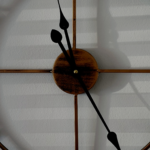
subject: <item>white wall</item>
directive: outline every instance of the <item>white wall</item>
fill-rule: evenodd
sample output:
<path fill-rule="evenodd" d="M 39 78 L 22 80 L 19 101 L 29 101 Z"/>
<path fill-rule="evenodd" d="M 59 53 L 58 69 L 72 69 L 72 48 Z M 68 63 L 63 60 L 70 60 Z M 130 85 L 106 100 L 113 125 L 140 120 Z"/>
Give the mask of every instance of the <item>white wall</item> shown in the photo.
<path fill-rule="evenodd" d="M 41 149 L 46 150 L 49 149 L 74 150 L 74 107 L 73 96 L 62 92 L 55 84 L 51 74 L 0 74 L 0 94 L 1 130 L 3 134 L 0 137 L 2 142 L 10 149 Z M 143 68 L 150 68 L 149 57 L 150 25 L 150 10 L 149 8 L 150 2 L 147 0 L 142 1 L 138 0 L 110 0 L 106 1 L 98 0 L 77 0 L 77 47 L 85 49 L 93 55 L 97 61 L 100 69 Z M 20 1 L 14 0 L 9 0 L 5 1 L 1 0 L 0 3 L 1 8 L 0 17 L 0 68 L 13 69 L 51 69 L 56 58 L 61 52 L 58 46 L 53 43 L 48 35 L 53 28 L 62 32 L 59 27 L 59 14 L 57 1 L 41 0 Z M 97 83 L 90 91 L 107 123 L 111 130 L 117 133 L 122 150 L 135 150 L 140 149 L 146 145 L 150 140 L 149 127 L 150 129 L 149 112 L 150 108 L 149 95 L 150 91 L 149 84 L 150 77 L 149 74 L 100 74 Z M 83 94 L 78 97 L 79 101 L 79 146 L 80 150 L 116 150 L 107 139 L 107 132 L 96 114 L 87 97 Z M 60 1 L 65 15 L 70 24 L 69 34 L 72 41 L 72 2 L 69 0 Z M 66 41 L 63 39 L 66 48 Z"/>

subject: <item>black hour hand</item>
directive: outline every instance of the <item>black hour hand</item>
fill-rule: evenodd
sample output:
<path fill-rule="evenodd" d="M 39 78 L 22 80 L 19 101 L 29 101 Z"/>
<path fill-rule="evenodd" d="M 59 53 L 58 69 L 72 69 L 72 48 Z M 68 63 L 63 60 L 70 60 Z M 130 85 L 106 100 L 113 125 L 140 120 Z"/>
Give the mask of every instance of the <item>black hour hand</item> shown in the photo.
<path fill-rule="evenodd" d="M 71 67 L 74 67 L 73 66 L 72 61 L 71 61 L 69 56 L 64 47 L 61 41 L 62 40 L 62 36 L 61 33 L 56 30 L 53 29 L 51 32 L 51 36 L 50 34 L 52 40 L 54 43 L 58 43 L 66 58 Z M 74 68 L 72 68 L 72 69 L 73 69 Z"/>

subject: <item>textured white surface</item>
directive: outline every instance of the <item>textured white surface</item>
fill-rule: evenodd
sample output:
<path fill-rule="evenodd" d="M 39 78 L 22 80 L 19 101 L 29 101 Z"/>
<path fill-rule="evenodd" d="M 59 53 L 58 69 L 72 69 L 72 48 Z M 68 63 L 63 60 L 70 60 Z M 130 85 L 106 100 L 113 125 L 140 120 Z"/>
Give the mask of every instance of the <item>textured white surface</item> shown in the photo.
<path fill-rule="evenodd" d="M 110 11 L 112 16 L 115 17 L 124 17 L 128 16 L 126 17 L 135 16 L 141 16 L 150 15 L 150 6 L 144 5 L 140 5 L 142 6 L 132 6 L 122 7 L 124 6 L 120 7 L 115 6 L 117 7 L 110 7 Z"/>
<path fill-rule="evenodd" d="M 47 9 L 29 10 L 22 11 L 22 12 L 19 16 L 17 20 L 18 22 L 21 21 L 25 21 L 42 20 L 58 20 L 59 17 L 58 10 L 57 8 L 53 9 Z M 79 16 L 79 19 L 86 18 L 86 19 L 91 18 L 96 18 L 97 13 L 96 9 L 92 7 L 86 8 L 82 7 L 80 8 L 78 7 L 77 15 Z M 72 8 L 63 8 L 63 13 L 64 13 L 66 18 L 71 19 L 72 19 Z M 49 14 L 51 15 L 46 15 Z"/>

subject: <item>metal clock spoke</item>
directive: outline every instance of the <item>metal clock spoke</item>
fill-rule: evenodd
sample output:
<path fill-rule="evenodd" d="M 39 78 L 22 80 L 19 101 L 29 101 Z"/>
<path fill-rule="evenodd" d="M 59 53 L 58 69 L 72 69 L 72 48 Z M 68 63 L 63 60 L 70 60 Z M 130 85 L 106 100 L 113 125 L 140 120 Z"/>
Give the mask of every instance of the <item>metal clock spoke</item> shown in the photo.
<path fill-rule="evenodd" d="M 3 145 L 0 141 L 0 149 L 5 150 L 9 150 Z"/>
<path fill-rule="evenodd" d="M 78 150 L 78 102 L 77 95 L 75 95 L 74 98 L 74 111 L 75 125 L 74 123 L 75 127 L 75 150 Z"/>
<path fill-rule="evenodd" d="M 98 69 L 97 71 L 100 73 L 150 73 L 150 69 Z"/>
<path fill-rule="evenodd" d="M 0 73 L 52 73 L 53 72 L 52 69 L 0 69 Z"/>

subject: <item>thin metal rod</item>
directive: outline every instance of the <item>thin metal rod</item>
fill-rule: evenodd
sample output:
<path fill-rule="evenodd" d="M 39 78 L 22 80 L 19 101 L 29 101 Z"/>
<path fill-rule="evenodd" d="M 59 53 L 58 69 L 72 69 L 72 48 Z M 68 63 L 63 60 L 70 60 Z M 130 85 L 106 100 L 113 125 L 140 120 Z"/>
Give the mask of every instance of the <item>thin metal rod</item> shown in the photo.
<path fill-rule="evenodd" d="M 150 73 L 150 69 L 98 69 L 97 72 L 102 73 Z M 38 69 L 40 70 L 32 69 L 0 69 L 0 73 L 51 73 L 53 72 L 52 69 Z"/>
<path fill-rule="evenodd" d="M 50 69 L 48 70 L 49 69 L 45 70 L 47 69 L 34 70 L 36 69 L 29 70 L 31 69 L 0 69 L 0 73 L 52 73 L 52 69 Z"/>
<path fill-rule="evenodd" d="M 75 150 L 78 150 L 78 102 L 77 95 L 75 95 L 74 98 L 74 107 L 75 121 Z"/>
<path fill-rule="evenodd" d="M 98 69 L 97 71 L 100 73 L 150 73 L 150 69 Z"/>
<path fill-rule="evenodd" d="M 0 141 L 0 149 L 5 150 L 9 150 L 3 145 Z"/>
<path fill-rule="evenodd" d="M 145 147 L 140 150 L 148 150 L 150 147 L 150 141 Z"/>
<path fill-rule="evenodd" d="M 73 50 L 77 49 L 76 48 L 76 0 L 73 0 Z"/>

